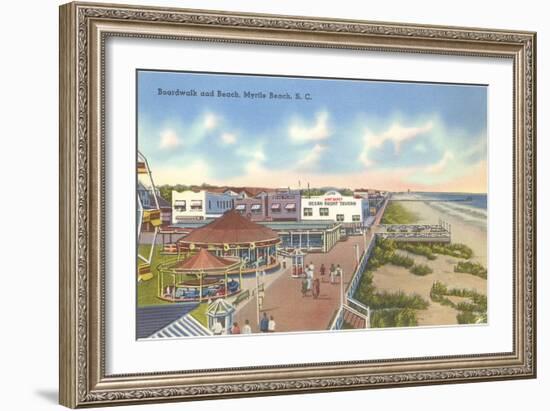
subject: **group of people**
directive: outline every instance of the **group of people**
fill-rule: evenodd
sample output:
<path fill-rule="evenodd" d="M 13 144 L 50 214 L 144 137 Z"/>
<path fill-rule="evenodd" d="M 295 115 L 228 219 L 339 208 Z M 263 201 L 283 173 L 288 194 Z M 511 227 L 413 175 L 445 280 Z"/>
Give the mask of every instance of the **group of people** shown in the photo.
<path fill-rule="evenodd" d="M 270 333 L 275 332 L 276 326 L 276 324 L 273 316 L 268 317 L 266 313 L 265 311 L 260 321 L 260 332 L 265 333 Z"/>
<path fill-rule="evenodd" d="M 220 321 L 216 321 L 213 326 L 211 331 L 212 331 L 214 335 L 224 335 L 228 334 L 232 335 L 243 334 L 252 334 L 252 329 L 249 320 L 247 319 L 244 324 L 242 328 L 239 326 L 238 322 L 234 322 L 227 332 L 224 326 Z M 276 328 L 276 324 L 273 316 L 268 317 L 266 313 L 264 312 L 259 324 L 260 332 L 264 333 L 268 333 L 275 332 Z"/>
<path fill-rule="evenodd" d="M 302 279 L 301 289 L 302 293 L 302 297 L 306 297 L 310 291 L 313 298 L 318 298 L 320 293 L 320 285 L 321 281 L 317 278 L 314 278 L 315 268 L 314 264 L 311 261 L 310 264 L 305 267 L 305 274 Z M 331 284 L 335 284 L 339 282 L 343 277 L 343 271 L 340 265 L 338 263 L 337 265 L 331 264 L 329 271 L 329 280 Z M 321 264 L 319 271 L 322 282 L 325 282 L 326 268 L 324 264 Z"/>
<path fill-rule="evenodd" d="M 320 281 L 318 278 L 314 278 L 315 266 L 311 261 L 310 264 L 306 266 L 304 271 L 305 275 L 303 276 L 302 281 L 301 287 L 302 297 L 305 297 L 310 291 L 314 299 L 319 297 L 320 291 Z"/>
<path fill-rule="evenodd" d="M 329 280 L 331 284 L 334 284 L 340 281 L 342 281 L 343 275 L 343 271 L 340 265 L 338 263 L 336 266 L 332 263 L 330 267 L 329 274 Z"/>

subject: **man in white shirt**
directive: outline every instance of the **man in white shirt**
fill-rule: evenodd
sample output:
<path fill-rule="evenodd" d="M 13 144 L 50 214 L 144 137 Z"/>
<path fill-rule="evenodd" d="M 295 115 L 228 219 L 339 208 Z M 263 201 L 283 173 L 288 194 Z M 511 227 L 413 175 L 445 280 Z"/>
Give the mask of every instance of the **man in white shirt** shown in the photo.
<path fill-rule="evenodd" d="M 241 332 L 243 334 L 251 334 L 252 332 L 251 327 L 249 323 L 249 320 L 245 320 L 245 324 L 242 329 Z"/>
<path fill-rule="evenodd" d="M 276 324 L 272 315 L 268 323 L 268 332 L 275 332 Z"/>

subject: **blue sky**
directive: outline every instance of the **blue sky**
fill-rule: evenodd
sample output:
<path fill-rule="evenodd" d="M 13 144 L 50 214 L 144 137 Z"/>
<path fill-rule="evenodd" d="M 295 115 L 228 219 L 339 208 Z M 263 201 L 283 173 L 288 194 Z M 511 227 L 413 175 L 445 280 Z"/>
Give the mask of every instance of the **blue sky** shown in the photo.
<path fill-rule="evenodd" d="M 391 190 L 411 189 L 418 190 L 485 192 L 486 188 L 486 163 L 487 91 L 485 86 L 446 85 L 355 80 L 339 80 L 258 76 L 138 71 L 138 148 L 149 160 L 157 184 L 199 184 L 256 185 L 282 187 L 295 187 L 309 183 L 313 186 L 370 187 Z M 159 95 L 159 90 L 195 90 L 197 96 Z M 244 98 L 245 91 L 267 94 L 265 99 Z M 240 97 L 217 97 L 218 90 L 225 92 L 237 92 Z M 292 99 L 269 99 L 270 93 L 291 95 Z M 200 96 L 201 92 L 214 90 L 215 97 Z M 303 99 L 295 99 L 297 92 Z"/>

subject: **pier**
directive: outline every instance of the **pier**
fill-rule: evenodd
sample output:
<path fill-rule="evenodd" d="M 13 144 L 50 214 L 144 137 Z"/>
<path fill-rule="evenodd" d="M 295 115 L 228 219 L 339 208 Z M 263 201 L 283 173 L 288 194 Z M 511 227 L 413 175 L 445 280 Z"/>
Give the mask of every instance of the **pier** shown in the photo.
<path fill-rule="evenodd" d="M 399 241 L 422 242 L 438 242 L 451 243 L 451 225 L 442 220 L 438 224 L 429 225 L 423 224 L 405 224 L 407 225 L 394 224 L 390 225 L 386 224 L 380 224 L 374 228 L 375 234 L 381 238 Z"/>

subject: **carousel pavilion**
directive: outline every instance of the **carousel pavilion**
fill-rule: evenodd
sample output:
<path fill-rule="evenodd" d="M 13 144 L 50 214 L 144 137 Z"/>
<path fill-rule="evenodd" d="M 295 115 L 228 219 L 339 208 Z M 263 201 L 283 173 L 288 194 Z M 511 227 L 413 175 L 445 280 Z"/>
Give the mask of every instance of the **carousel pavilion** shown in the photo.
<path fill-rule="evenodd" d="M 238 211 L 230 210 L 220 217 L 208 224 L 193 231 L 188 235 L 177 242 L 178 254 L 183 255 L 205 249 L 216 256 L 238 258 L 242 263 L 240 270 L 242 274 L 252 273 L 258 270 L 267 271 L 277 268 L 279 264 L 277 257 L 277 248 L 281 241 L 277 233 L 272 229 L 253 222 L 242 216 Z M 238 270 L 229 274 L 240 274 Z"/>
<path fill-rule="evenodd" d="M 241 261 L 236 258 L 224 258 L 213 255 L 205 249 L 200 249 L 198 252 L 186 259 L 158 265 L 158 297 L 164 300 L 173 302 L 194 301 L 201 301 L 207 299 L 214 299 L 231 295 L 239 292 L 242 282 Z M 238 272 L 240 277 L 239 282 L 229 277 L 230 272 Z"/>

